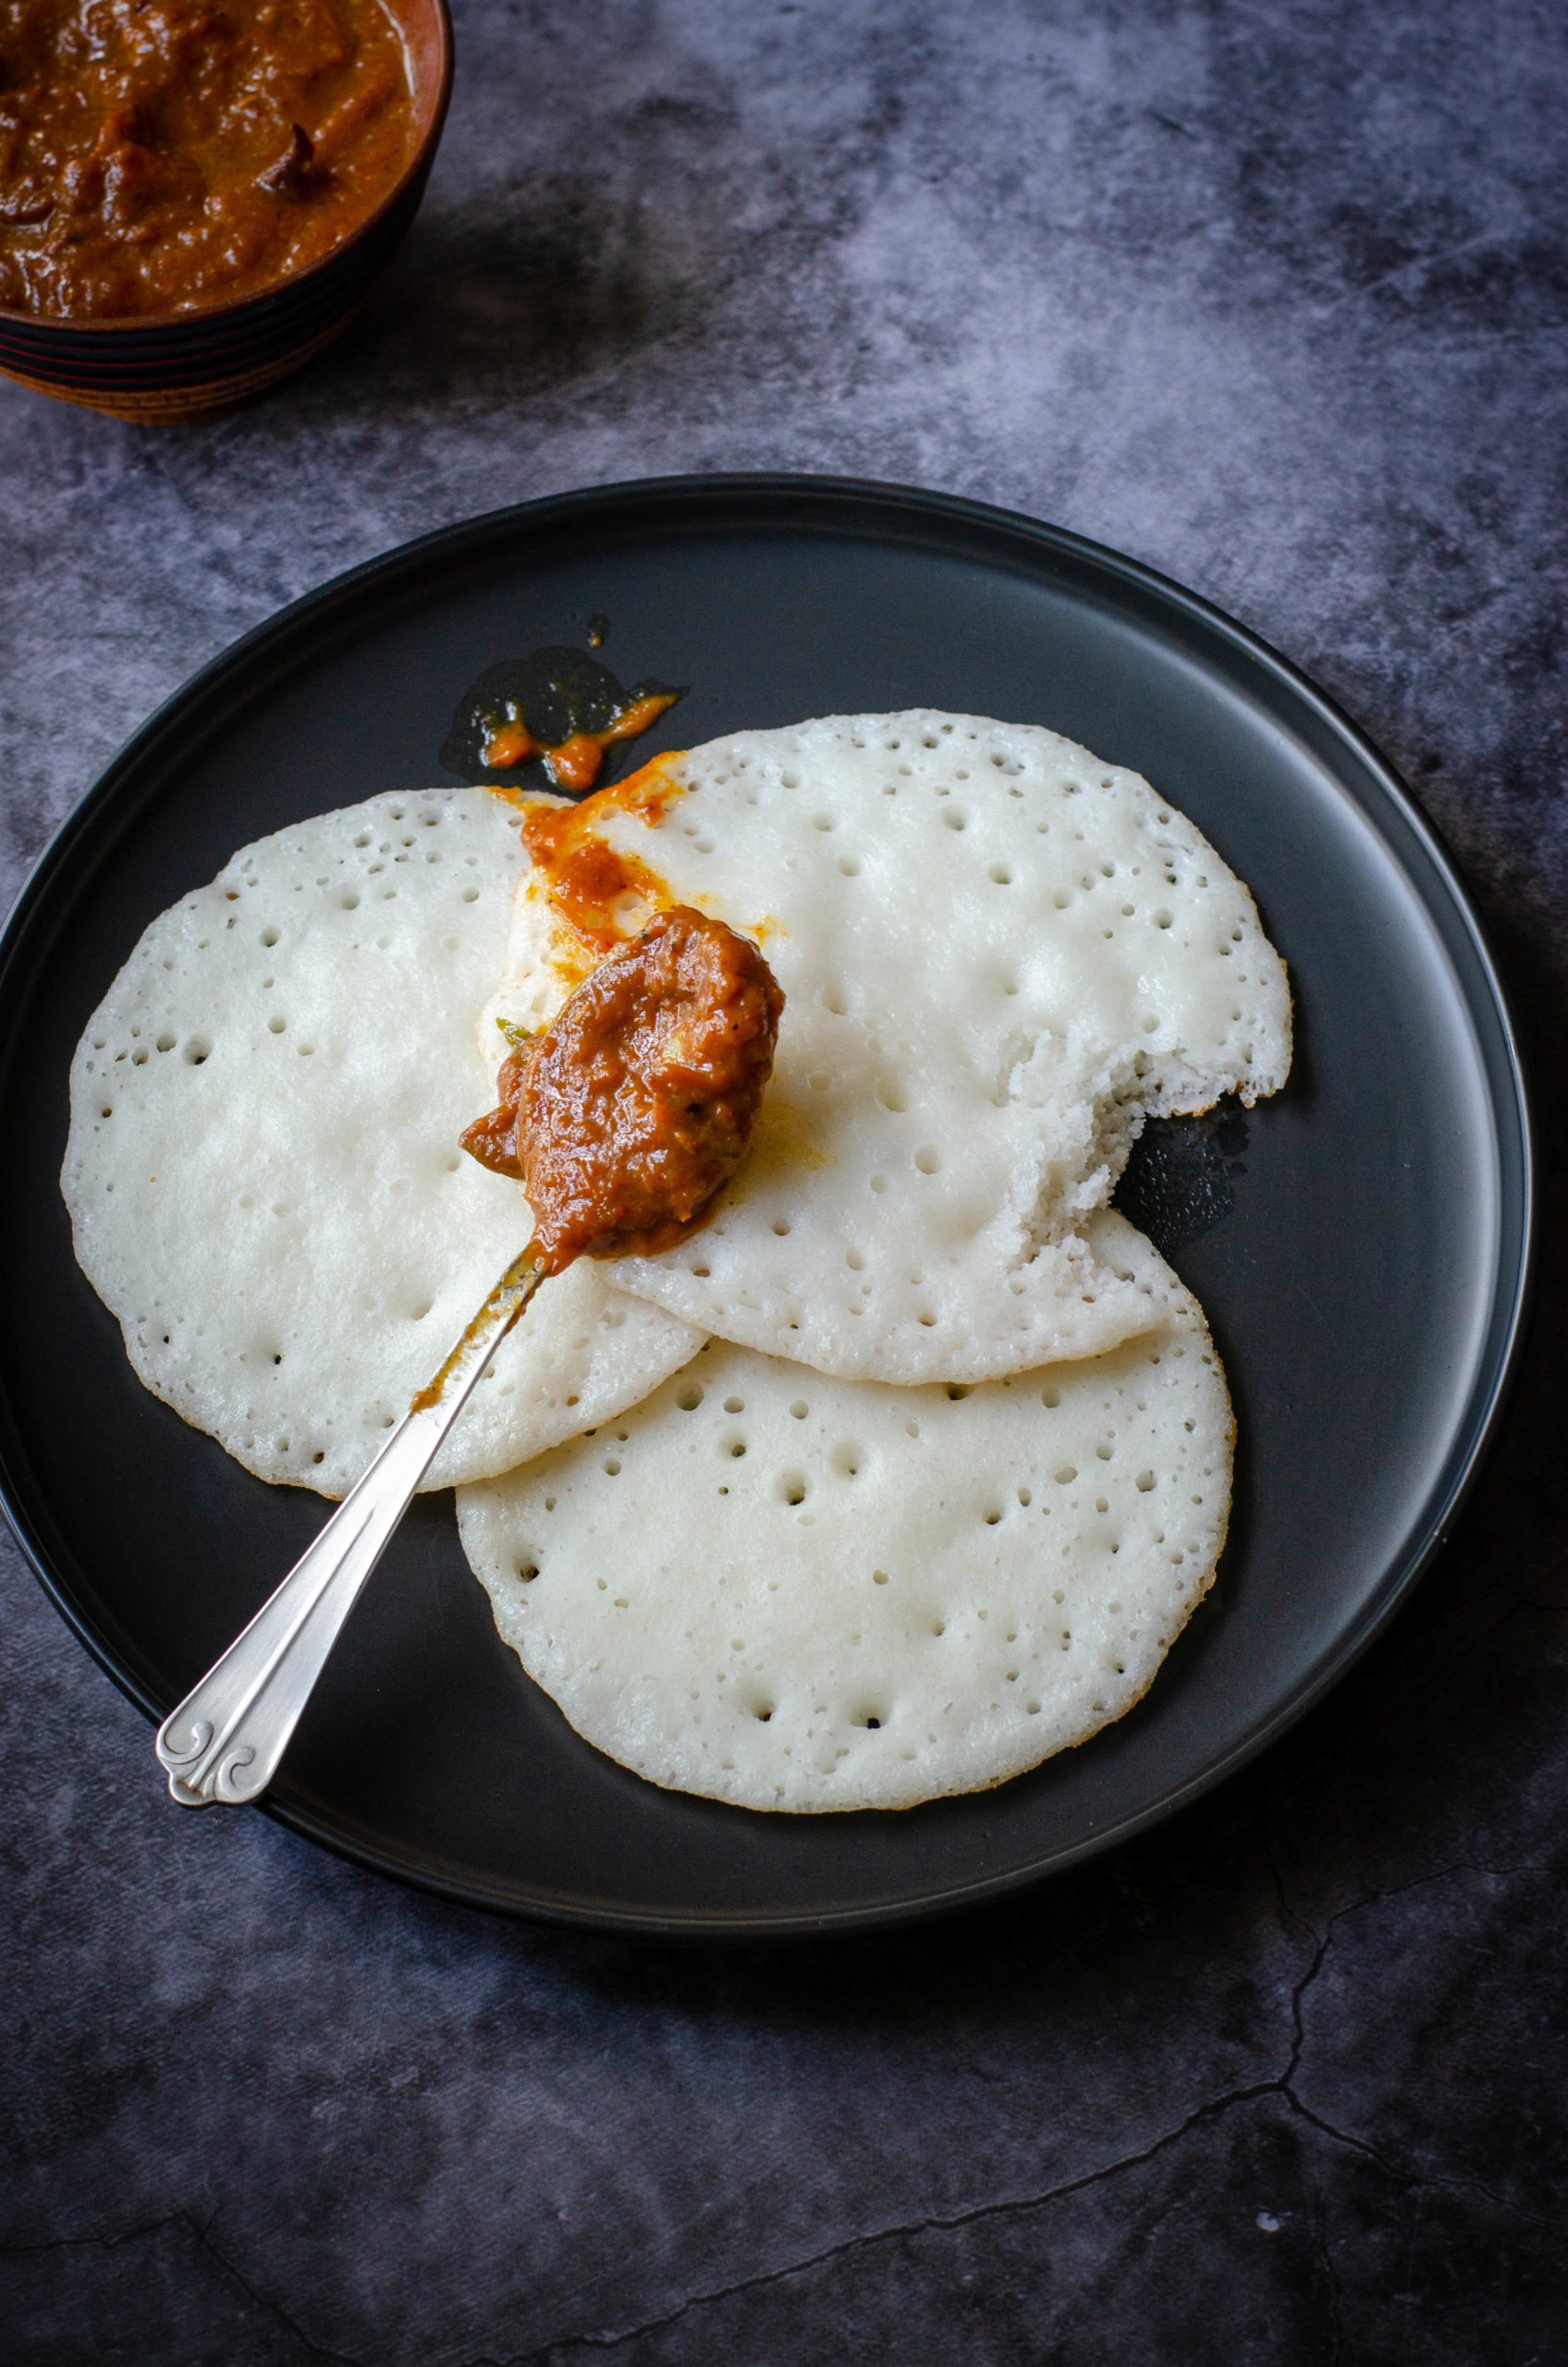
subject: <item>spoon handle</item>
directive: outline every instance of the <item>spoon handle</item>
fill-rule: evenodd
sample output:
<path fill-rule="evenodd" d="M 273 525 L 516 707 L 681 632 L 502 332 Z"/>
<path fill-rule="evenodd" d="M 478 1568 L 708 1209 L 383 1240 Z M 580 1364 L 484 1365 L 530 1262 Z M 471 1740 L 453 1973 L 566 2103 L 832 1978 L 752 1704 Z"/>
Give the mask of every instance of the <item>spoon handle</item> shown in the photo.
<path fill-rule="evenodd" d="M 531 1245 L 507 1269 L 466 1329 L 448 1358 L 297 1564 L 232 1645 L 160 1727 L 155 1747 L 175 1800 L 189 1807 L 251 1802 L 271 1780 L 315 1681 L 358 1596 L 389 1541 L 422 1478 L 500 1343 L 519 1318 L 546 1272 Z"/>

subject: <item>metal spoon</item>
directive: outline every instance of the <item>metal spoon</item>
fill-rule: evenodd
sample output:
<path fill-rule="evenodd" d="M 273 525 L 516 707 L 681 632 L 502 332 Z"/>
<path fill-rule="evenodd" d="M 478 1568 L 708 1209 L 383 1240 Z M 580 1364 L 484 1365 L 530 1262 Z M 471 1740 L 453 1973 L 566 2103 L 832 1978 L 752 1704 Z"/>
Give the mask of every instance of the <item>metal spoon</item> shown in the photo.
<path fill-rule="evenodd" d="M 652 1224 L 692 1222 L 739 1164 L 770 1068 L 784 997 L 756 946 L 695 909 L 677 905 L 663 913 L 580 986 L 536 1044 L 526 1124 L 538 1165 L 526 1170 L 530 1199 L 541 1234 L 508 1266 L 435 1376 L 304 1555 L 232 1646 L 160 1727 L 155 1747 L 175 1800 L 189 1807 L 251 1802 L 271 1780 L 328 1653 L 418 1486 L 495 1352 L 545 1277 L 585 1249 L 598 1257 L 648 1237 Z M 510 1114 L 509 1174 L 524 1173 L 515 1136 L 523 1120 L 514 1094 L 461 1138 L 482 1163 L 493 1165 L 492 1122 Z M 651 1207 L 626 1184 L 626 1161 L 640 1146 L 658 1152 Z M 633 1100 L 633 1132 L 621 1098 L 632 1046 L 660 1085 Z M 695 1054 L 678 1023 L 705 995 L 705 1020 Z M 661 1044 L 638 1035 L 668 1001 L 675 1016 Z M 552 1239 L 551 1194 L 561 1202 Z M 605 1122 L 610 1104 L 620 1109 L 617 1126 Z"/>
<path fill-rule="evenodd" d="M 154 1745 L 175 1800 L 187 1807 L 251 1803 L 270 1783 L 317 1677 L 347 1618 L 434 1458 L 502 1340 L 507 1336 L 548 1270 L 532 1245 L 506 1269 L 429 1386 L 415 1396 L 409 1412 L 321 1532 L 251 1622 L 162 1725 Z"/>

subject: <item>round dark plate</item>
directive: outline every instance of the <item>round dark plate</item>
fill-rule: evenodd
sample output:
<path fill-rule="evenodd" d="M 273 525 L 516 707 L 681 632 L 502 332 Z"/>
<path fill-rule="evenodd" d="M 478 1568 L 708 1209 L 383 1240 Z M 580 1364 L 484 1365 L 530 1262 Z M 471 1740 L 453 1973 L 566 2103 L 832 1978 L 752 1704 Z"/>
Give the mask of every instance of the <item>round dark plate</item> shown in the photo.
<path fill-rule="evenodd" d="M 488 663 L 611 623 L 605 656 L 624 679 L 658 675 L 692 690 L 638 753 L 821 714 L 925 705 L 1049 725 L 1149 777 L 1207 832 L 1252 889 L 1296 989 L 1296 1062 L 1288 1091 L 1207 1146 L 1209 1228 L 1174 1255 L 1208 1312 L 1231 1382 L 1241 1435 L 1234 1516 L 1220 1576 L 1143 1705 L 1092 1742 L 997 1790 L 903 1813 L 769 1818 L 655 1789 L 582 1744 L 502 1644 L 459 1550 L 448 1495 L 420 1500 L 342 1637 L 266 1805 L 294 1829 L 374 1868 L 475 1904 L 625 1931 L 760 1934 L 872 1925 L 990 1896 L 1111 1846 L 1237 1770 L 1320 1697 L 1374 1636 L 1444 1538 L 1500 1404 L 1530 1263 L 1530 1159 L 1524 1089 L 1501 989 L 1470 901 L 1441 846 L 1384 761 L 1325 697 L 1253 635 L 1148 570 L 1067 533 L 952 497 L 840 480 L 759 476 L 647 482 L 528 505 L 440 533 L 345 576 L 248 636 L 165 705 L 109 768 L 46 853 L 0 946 L 0 1479 L 10 1515 L 52 1598 L 98 1660 L 151 1717 L 161 1718 L 242 1625 L 320 1525 L 320 1499 L 260 1483 L 135 1382 L 115 1326 L 75 1265 L 58 1184 L 73 1043 L 146 923 L 244 842 L 316 811 L 432 780 L 458 698 Z"/>

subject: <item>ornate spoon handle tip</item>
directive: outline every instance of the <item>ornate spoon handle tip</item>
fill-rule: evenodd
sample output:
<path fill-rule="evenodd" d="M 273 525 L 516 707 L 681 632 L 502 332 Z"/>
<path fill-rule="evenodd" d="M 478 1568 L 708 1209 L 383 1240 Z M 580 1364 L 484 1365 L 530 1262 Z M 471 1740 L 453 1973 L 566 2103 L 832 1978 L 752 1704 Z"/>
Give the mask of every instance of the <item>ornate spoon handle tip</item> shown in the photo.
<path fill-rule="evenodd" d="M 293 1569 L 233 1644 L 161 1726 L 154 1745 L 175 1800 L 188 1807 L 247 1803 L 259 1796 L 273 1776 L 317 1677 L 356 1600 L 394 1533 L 415 1490 L 503 1337 L 510 1331 L 546 1273 L 531 1246 L 503 1274 L 436 1375 Z"/>

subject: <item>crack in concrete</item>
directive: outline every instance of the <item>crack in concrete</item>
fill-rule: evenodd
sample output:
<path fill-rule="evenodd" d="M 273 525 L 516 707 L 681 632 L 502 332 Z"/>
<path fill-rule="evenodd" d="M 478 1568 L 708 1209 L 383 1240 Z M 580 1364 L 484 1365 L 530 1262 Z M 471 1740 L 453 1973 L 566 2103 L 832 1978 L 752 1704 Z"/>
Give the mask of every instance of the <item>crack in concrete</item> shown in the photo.
<path fill-rule="evenodd" d="M 256 2305 L 287 2329 L 302 2346 L 311 2358 L 330 2362 L 330 2367 L 361 2367 L 361 2361 L 315 2341 L 281 2304 L 258 2291 L 246 2276 L 213 2242 L 208 2229 L 182 2214 L 201 2247 Z"/>
<path fill-rule="evenodd" d="M 22 2259 L 47 2255 L 54 2251 L 95 2246 L 107 2250 L 114 2250 L 155 2235 L 175 2224 L 187 2224 L 186 2214 L 177 2211 L 155 2220 L 139 2224 L 129 2230 L 107 2235 L 97 2234 L 43 2238 L 34 2242 L 0 2241 L 0 2259 Z"/>
<path fill-rule="evenodd" d="M 609 2350 L 678 2323 L 694 2310 L 708 2308 L 750 2291 L 783 2283 L 862 2250 L 927 2233 L 950 2233 L 989 2219 L 1029 2213 L 1086 2189 L 1156 2157 L 1182 2138 L 1199 2122 L 1217 2117 L 1235 2104 L 1275 2091 L 1276 2081 L 1231 2091 L 1195 2108 L 1181 2124 L 1133 2152 L 1032 2196 L 1004 2198 L 970 2206 L 963 2210 L 861 2232 L 802 2258 L 687 2298 L 668 2311 L 618 2332 L 566 2334 L 529 2351 L 508 2355 L 505 2361 L 487 2355 L 463 2362 L 463 2367 L 540 2367 L 554 2355 L 573 2348 Z"/>
<path fill-rule="evenodd" d="M 1365 2139 L 1336 2127 L 1296 2096 L 1292 2084 L 1300 2068 L 1305 2045 L 1305 2000 L 1325 1967 L 1339 1924 L 1370 1907 L 1464 1872 L 1501 1879 L 1521 1873 L 1546 1874 L 1552 1870 L 1530 1864 L 1499 1869 L 1458 1860 L 1406 1883 L 1370 1892 L 1333 1912 L 1316 1941 L 1308 1965 L 1291 1991 L 1291 2044 L 1284 2069 L 1270 2079 L 1233 2088 L 1204 2103 L 1145 2146 L 1029 2196 L 1007 2197 L 855 2234 L 799 2259 L 687 2297 L 668 2310 L 619 2331 L 567 2333 L 532 2349 L 499 2359 L 488 2353 L 463 2362 L 461 2367 L 539 2367 L 572 2349 L 607 2352 L 674 2325 L 692 2313 L 769 2287 L 784 2283 L 864 2250 L 927 2234 L 950 2234 L 988 2220 L 1041 2211 L 1151 2161 L 1202 2127 L 1242 2106 L 1275 2097 L 1325 2138 L 1357 2153 L 1391 2183 L 1420 2198 L 1432 2191 L 1481 2194 L 1500 2209 L 1530 2224 L 1543 2224 L 1479 2181 L 1438 2176 L 1391 2161 Z M 1338 2280 L 1324 2226 L 1314 2233 L 1327 2275 L 1335 2361 L 1345 2356 Z M 1275 1869 L 1281 1904 L 1285 1888 Z"/>
<path fill-rule="evenodd" d="M 1327 2211 L 1321 2193 L 1314 2192 L 1311 2217 L 1313 2257 L 1323 2280 L 1326 2296 L 1331 2345 L 1329 2367 L 1341 2367 L 1347 2355 L 1342 2313 L 1342 2289 L 1328 2236 Z"/>
<path fill-rule="evenodd" d="M 1457 244 L 1426 253 L 1418 253 L 1355 287 L 1347 287 L 1339 292 L 1344 300 L 1368 295 L 1415 275 L 1428 273 L 1477 253 L 1517 253 L 1519 240 L 1503 228 L 1484 230 Z"/>
<path fill-rule="evenodd" d="M 1298 2096 L 1292 2084 L 1301 2066 L 1305 2042 L 1304 2009 L 1306 1994 L 1320 1975 L 1340 1924 L 1366 1908 L 1466 1872 L 1499 1881 L 1524 1874 L 1549 1876 L 1554 1870 L 1529 1862 L 1498 1869 L 1468 1860 L 1456 1860 L 1409 1881 L 1367 1893 L 1329 1914 L 1309 1965 L 1292 1993 L 1292 2040 L 1290 2055 L 1277 2089 L 1292 2111 L 1329 2140 L 1361 2154 L 1386 2177 L 1412 2191 L 1426 2190 L 1480 2194 L 1502 2211 L 1533 2226 L 1542 2222 L 1480 2180 L 1436 2175 L 1392 2162 L 1366 2140 L 1336 2126 Z"/>
<path fill-rule="evenodd" d="M 1238 2107 L 1275 2098 L 1327 2140 L 1359 2154 L 1384 2177 L 1414 2197 L 1420 2210 L 1428 2192 L 1478 2193 L 1501 2210 L 1533 2226 L 1546 2224 L 1478 2180 L 1439 2176 L 1391 2160 L 1366 2140 L 1330 2122 L 1293 2091 L 1305 2050 L 1305 2001 L 1328 1962 L 1340 1924 L 1373 1907 L 1464 1873 L 1501 1881 L 1525 1875 L 1550 1877 L 1554 1869 L 1531 1862 L 1498 1867 L 1458 1859 L 1403 1883 L 1368 1892 L 1330 1913 L 1290 1995 L 1291 2039 L 1286 2064 L 1274 2077 L 1229 2089 L 1203 2103 L 1149 2143 L 1031 2195 L 1005 2197 L 857 2233 L 806 2256 L 685 2298 L 669 2309 L 619 2331 L 565 2333 L 533 2349 L 499 2359 L 488 2352 L 463 2362 L 463 2367 L 544 2367 L 552 2358 L 573 2349 L 607 2352 L 678 2324 L 689 2314 L 802 2275 L 864 2250 L 927 2234 L 951 2234 L 992 2219 L 1024 2215 L 1073 2197 L 1151 2161 Z M 281 2304 L 259 2291 L 213 2241 L 209 2228 L 182 2208 L 117 2233 L 59 2237 L 33 2242 L 0 2242 L 0 2259 L 34 2257 L 90 2246 L 113 2250 L 182 2226 L 247 2298 L 289 2333 L 308 2356 L 335 2367 L 363 2367 L 363 2361 L 316 2341 Z M 1345 2356 L 1340 2284 L 1321 2212 L 1314 2225 L 1314 2253 L 1325 2280 L 1336 2362 Z M 1268 1835 L 1265 1844 L 1282 1921 L 1310 1931 L 1289 1904 L 1286 1886 Z"/>
<path fill-rule="evenodd" d="M 799 2259 L 688 2297 L 668 2310 L 619 2331 L 566 2333 L 535 2349 L 499 2359 L 490 2352 L 463 2362 L 461 2367 L 545 2367 L 551 2359 L 575 2349 L 607 2352 L 679 2323 L 691 2313 L 797 2277 L 860 2251 L 926 2234 L 950 2234 L 987 2220 L 1040 2211 L 1149 2162 L 1187 2137 L 1198 2126 L 1216 2120 L 1238 2106 L 1277 2096 L 1328 2140 L 1362 2154 L 1389 2181 L 1416 2195 L 1431 2191 L 1479 2192 L 1513 2216 L 1543 2225 L 1476 2181 L 1439 2177 L 1390 2162 L 1366 2141 L 1338 2128 L 1300 2103 L 1280 2076 L 1232 2090 L 1206 2102 L 1147 2145 L 1033 2195 L 1006 2198 L 861 2232 Z M 1342 2328 L 1338 2328 L 1335 2360 L 1344 2357 Z M 1331 2294 L 1338 2295 L 1338 2278 L 1329 2263 Z"/>
<path fill-rule="evenodd" d="M 361 2361 L 315 2341 L 282 2305 L 258 2290 L 212 2240 L 209 2225 L 204 2226 L 189 2212 L 181 2208 L 118 2233 L 58 2237 L 31 2243 L 0 2242 L 0 2260 L 42 2257 L 53 2252 L 91 2248 L 113 2250 L 153 2238 L 172 2227 L 183 2228 L 231 2282 L 253 2303 L 288 2332 L 310 2358 L 329 2362 L 329 2367 L 363 2367 Z"/>

